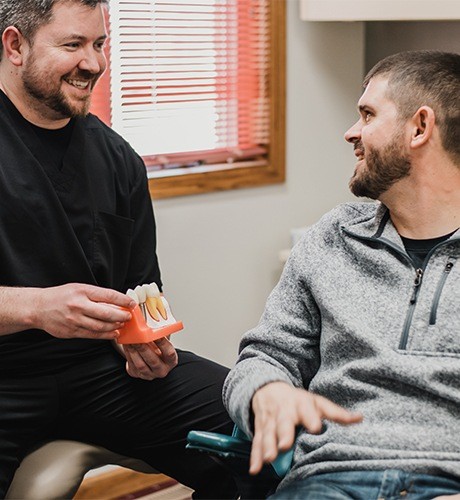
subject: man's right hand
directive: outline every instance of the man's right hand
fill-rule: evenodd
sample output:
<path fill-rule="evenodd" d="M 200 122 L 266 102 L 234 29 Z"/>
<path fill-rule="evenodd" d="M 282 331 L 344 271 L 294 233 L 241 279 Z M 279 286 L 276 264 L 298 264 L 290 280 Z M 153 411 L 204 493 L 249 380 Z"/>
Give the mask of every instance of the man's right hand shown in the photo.
<path fill-rule="evenodd" d="M 252 408 L 255 417 L 254 424 L 254 436 L 252 447 L 249 473 L 254 474 L 260 472 L 264 463 L 270 463 L 275 459 L 280 451 L 286 451 L 293 445 L 295 437 L 295 430 L 298 425 L 305 427 L 311 434 L 318 434 L 322 428 L 322 419 L 327 419 L 345 425 L 362 422 L 362 414 L 352 413 L 323 397 L 302 389 L 295 388 L 284 382 L 272 382 L 259 389 L 252 398 Z"/>
<path fill-rule="evenodd" d="M 32 327 L 44 330 L 55 337 L 64 339 L 71 338 L 86 338 L 114 340 L 118 335 L 116 330 L 132 317 L 129 310 L 135 306 L 135 302 L 128 296 L 117 291 L 86 284 L 72 283 L 56 287 L 36 289 L 29 289 L 31 302 L 29 305 L 32 309 L 31 318 Z"/>

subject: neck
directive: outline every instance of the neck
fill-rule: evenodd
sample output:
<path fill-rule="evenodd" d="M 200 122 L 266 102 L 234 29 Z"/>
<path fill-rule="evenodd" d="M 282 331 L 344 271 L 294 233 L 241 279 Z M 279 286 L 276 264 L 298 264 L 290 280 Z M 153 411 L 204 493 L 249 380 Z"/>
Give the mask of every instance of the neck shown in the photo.
<path fill-rule="evenodd" d="M 400 235 L 406 237 L 414 239 L 429 239 L 439 237 L 452 232 L 460 227 L 460 167 L 451 164 L 452 168 L 444 169 L 440 168 L 436 170 L 436 175 L 424 183 L 420 180 L 415 180 L 411 176 L 400 181 L 383 195 L 380 199 L 389 209 L 392 221 Z"/>

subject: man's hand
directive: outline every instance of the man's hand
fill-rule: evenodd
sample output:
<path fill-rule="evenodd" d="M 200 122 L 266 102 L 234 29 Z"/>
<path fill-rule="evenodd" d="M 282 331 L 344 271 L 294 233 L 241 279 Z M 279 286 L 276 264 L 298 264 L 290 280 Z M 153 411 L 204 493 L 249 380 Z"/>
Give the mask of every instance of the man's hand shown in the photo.
<path fill-rule="evenodd" d="M 61 286 L 31 290 L 32 323 L 34 327 L 42 329 L 55 337 L 64 339 L 71 338 L 114 339 L 119 335 L 116 330 L 132 317 L 129 310 L 135 306 L 135 302 L 129 297 L 117 291 L 85 284 L 72 283 Z"/>
<path fill-rule="evenodd" d="M 122 347 L 127 360 L 126 367 L 126 371 L 130 376 L 147 380 L 152 380 L 156 378 L 163 378 L 177 365 L 178 361 L 177 353 L 172 343 L 166 337 L 153 342 L 142 344 L 124 344 Z"/>
<path fill-rule="evenodd" d="M 250 462 L 250 474 L 257 474 L 261 469 L 264 463 L 270 463 L 276 458 L 279 452 L 288 450 L 294 443 L 296 426 L 303 425 L 312 434 L 320 433 L 322 426 L 322 419 L 327 419 L 344 425 L 362 422 L 362 414 L 355 414 L 348 411 L 325 398 L 302 389 L 295 388 L 284 382 L 273 382 L 264 386 L 256 392 L 252 400 L 252 407 L 255 417 L 255 429 Z"/>

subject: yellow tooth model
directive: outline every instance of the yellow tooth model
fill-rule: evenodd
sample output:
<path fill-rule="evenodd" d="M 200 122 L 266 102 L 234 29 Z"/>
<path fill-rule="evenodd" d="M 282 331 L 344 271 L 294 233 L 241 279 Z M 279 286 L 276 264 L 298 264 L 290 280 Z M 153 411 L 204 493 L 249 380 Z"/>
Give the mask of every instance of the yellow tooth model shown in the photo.
<path fill-rule="evenodd" d="M 131 312 L 133 317 L 119 330 L 119 336 L 117 340 L 118 344 L 143 343 L 147 343 L 165 337 L 183 329 L 183 323 L 176 320 L 172 314 L 170 307 L 165 298 L 161 295 L 157 285 L 153 283 L 135 287 L 135 290 L 129 289 L 127 293 L 137 304 Z"/>

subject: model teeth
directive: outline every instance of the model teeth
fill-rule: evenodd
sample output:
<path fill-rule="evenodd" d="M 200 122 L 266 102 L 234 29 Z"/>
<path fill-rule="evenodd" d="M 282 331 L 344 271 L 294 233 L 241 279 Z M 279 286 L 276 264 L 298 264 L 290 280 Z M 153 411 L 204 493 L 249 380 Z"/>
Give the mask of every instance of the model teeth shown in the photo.
<path fill-rule="evenodd" d="M 142 307 L 146 307 L 151 317 L 156 321 L 160 321 L 162 319 L 167 320 L 168 316 L 158 286 L 154 282 L 150 284 L 139 285 L 134 290 L 130 289 L 125 293 L 133 299 Z"/>
<path fill-rule="evenodd" d="M 147 309 L 152 318 L 156 320 L 156 321 L 160 321 L 160 315 L 165 321 L 167 318 L 167 313 L 162 301 L 162 297 L 148 297 L 146 303 Z"/>
<path fill-rule="evenodd" d="M 147 285 L 143 285 L 143 287 L 145 287 L 147 294 L 148 297 L 158 297 L 161 295 L 158 287 L 156 283 L 154 282 L 150 283 L 152 284 Z"/>
<path fill-rule="evenodd" d="M 144 287 L 139 285 L 134 290 L 137 295 L 138 299 L 140 304 L 145 303 L 147 295 L 145 290 Z"/>
<path fill-rule="evenodd" d="M 155 320 L 160 321 L 159 313 L 164 320 L 168 319 L 167 318 L 167 313 L 163 303 L 159 289 L 155 282 L 148 285 L 144 285 L 146 292 L 147 296 L 146 303 L 147 309 L 149 313 Z"/>
<path fill-rule="evenodd" d="M 132 299 L 138 304 L 139 304 L 139 298 L 135 291 L 131 289 L 128 289 L 127 293 L 126 291 L 126 295 L 127 295 Z"/>

